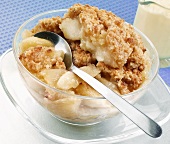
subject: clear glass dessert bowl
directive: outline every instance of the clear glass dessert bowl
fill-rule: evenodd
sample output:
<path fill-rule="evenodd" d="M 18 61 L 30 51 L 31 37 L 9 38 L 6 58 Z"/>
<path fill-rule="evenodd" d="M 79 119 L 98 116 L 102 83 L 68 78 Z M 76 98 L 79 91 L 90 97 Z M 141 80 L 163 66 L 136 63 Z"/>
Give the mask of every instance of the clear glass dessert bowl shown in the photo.
<path fill-rule="evenodd" d="M 21 62 L 19 58 L 20 52 L 21 54 L 20 44 L 23 39 L 22 35 L 25 30 L 29 30 L 33 28 L 40 20 L 46 18 L 50 18 L 58 16 L 63 17 L 67 10 L 63 9 L 64 10 L 58 10 L 46 12 L 35 16 L 22 24 L 16 33 L 13 42 L 13 51 L 18 67 L 21 76 L 24 82 L 26 87 L 30 93 L 30 97 L 31 96 L 43 107 L 51 114 L 58 119 L 67 123 L 75 125 L 90 125 L 98 123 L 110 118 L 114 118 L 113 117 L 120 112 L 113 106 L 103 97 L 95 97 L 78 95 L 74 95 L 50 86 L 40 80 L 28 71 Z M 138 33 L 141 37 L 147 50 L 148 50 L 151 62 L 151 68 L 148 74 L 148 77 L 142 85 L 136 90 L 130 93 L 123 95 L 122 97 L 131 103 L 135 103 L 139 98 L 143 96 L 145 92 L 152 82 L 157 75 L 159 64 L 159 60 L 157 52 L 155 48 L 149 39 L 145 35 L 135 28 L 134 28 L 136 33 Z M 47 98 L 47 94 L 52 96 L 58 95 L 56 99 L 52 101 Z M 58 96 L 60 98 L 58 101 Z"/>

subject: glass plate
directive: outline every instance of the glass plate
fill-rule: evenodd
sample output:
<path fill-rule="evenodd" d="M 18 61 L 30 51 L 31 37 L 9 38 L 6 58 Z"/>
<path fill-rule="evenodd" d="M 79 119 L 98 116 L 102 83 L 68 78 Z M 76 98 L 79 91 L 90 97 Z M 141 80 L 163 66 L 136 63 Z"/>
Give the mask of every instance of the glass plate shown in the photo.
<path fill-rule="evenodd" d="M 95 125 L 89 126 L 73 126 L 62 122 L 57 119 L 51 115 L 34 100 L 24 85 L 24 83 L 20 77 L 14 57 L 11 49 L 5 53 L 1 56 L 0 67 L 0 76 L 2 85 L 7 95 L 15 107 L 25 119 L 31 123 L 39 132 L 49 139 L 59 143 L 69 143 L 67 144 L 76 143 L 105 143 L 105 144 L 109 143 L 113 143 L 122 141 L 145 133 L 141 130 L 122 114 L 118 114 L 118 115 L 103 122 Z M 134 105 L 143 112 L 161 125 L 165 124 L 170 118 L 170 92 L 159 75 L 156 78 L 148 89 L 144 96 L 137 101 Z"/>

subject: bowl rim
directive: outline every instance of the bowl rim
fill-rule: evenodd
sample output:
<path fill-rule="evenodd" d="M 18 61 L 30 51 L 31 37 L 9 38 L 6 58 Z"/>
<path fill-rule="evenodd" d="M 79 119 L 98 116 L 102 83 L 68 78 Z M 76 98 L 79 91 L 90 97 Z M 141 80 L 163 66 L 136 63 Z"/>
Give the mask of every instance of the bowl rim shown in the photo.
<path fill-rule="evenodd" d="M 35 19 L 44 15 L 46 15 L 54 13 L 63 12 L 65 12 L 69 9 L 57 9 L 59 10 L 54 10 L 48 11 L 41 13 L 38 14 L 32 17 L 27 20 L 19 27 L 14 36 L 12 44 L 13 45 L 12 49 L 15 59 L 19 65 L 19 66 L 23 68 L 26 73 L 31 76 L 32 79 L 41 85 L 56 92 L 58 92 L 70 97 L 72 97 L 72 96 L 76 98 L 87 99 L 107 99 L 104 97 L 98 97 L 86 96 L 71 94 L 64 91 L 50 86 L 44 82 L 43 82 L 40 80 L 34 75 L 25 68 L 19 59 L 15 48 L 16 40 L 21 30 L 25 26 L 30 22 Z M 156 64 L 157 64 L 155 69 L 157 70 L 153 72 L 153 77 L 150 78 L 147 83 L 143 83 L 141 87 L 140 87 L 136 90 L 127 94 L 122 95 L 118 94 L 120 96 L 125 99 L 127 99 L 132 96 L 142 91 L 147 88 L 152 81 L 154 80 L 158 73 L 159 65 L 159 63 L 158 52 L 157 52 L 155 47 L 148 37 L 138 29 L 132 25 L 132 26 L 137 33 L 143 37 L 149 43 L 151 47 L 154 51 L 156 56 L 155 55 L 154 60 L 156 60 Z"/>

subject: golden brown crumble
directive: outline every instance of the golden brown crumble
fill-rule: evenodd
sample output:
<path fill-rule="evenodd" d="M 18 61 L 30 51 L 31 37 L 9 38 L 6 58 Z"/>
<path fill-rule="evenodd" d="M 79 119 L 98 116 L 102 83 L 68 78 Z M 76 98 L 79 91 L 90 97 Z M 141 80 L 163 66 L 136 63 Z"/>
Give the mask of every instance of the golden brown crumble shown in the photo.
<path fill-rule="evenodd" d="M 124 22 L 125 21 L 118 17 L 114 14 L 105 10 L 100 10 L 96 7 L 94 7 L 87 5 L 76 4 L 71 7 L 65 15 L 63 20 L 62 21 L 62 22 L 66 19 L 70 18 L 74 20 L 77 19 L 81 25 L 80 47 L 86 51 L 90 51 L 91 53 L 95 55 L 95 56 L 98 61 L 102 61 L 108 65 L 109 65 L 115 68 L 122 67 L 126 63 L 128 58 L 133 51 L 136 46 L 139 49 L 143 49 L 143 44 L 139 37 L 134 31 L 133 27 L 129 24 Z"/>
<path fill-rule="evenodd" d="M 113 68 L 107 65 L 102 62 L 98 62 L 96 66 L 100 69 L 103 76 L 104 77 L 105 77 L 110 81 L 114 83 L 116 83 L 118 89 L 121 95 L 122 94 L 126 94 L 135 90 L 139 88 L 142 83 L 144 82 L 145 78 L 143 76 L 143 71 L 144 69 L 141 70 L 141 69 L 137 67 L 132 69 L 125 66 L 121 68 Z"/>
<path fill-rule="evenodd" d="M 80 42 L 78 41 L 71 41 L 70 43 L 69 41 L 70 49 L 71 47 L 73 57 L 73 61 L 74 65 L 76 65 L 78 67 L 86 66 L 90 64 L 95 64 L 96 60 L 90 52 L 82 50 L 80 47 Z"/>
<path fill-rule="evenodd" d="M 61 19 L 58 15 L 57 17 L 50 18 L 46 18 L 39 21 L 39 23 L 30 31 L 35 34 L 36 33 L 43 31 L 49 31 L 57 33 L 61 33 L 61 31 L 59 27 L 60 22 L 61 24 Z"/>
<path fill-rule="evenodd" d="M 55 48 L 45 47 L 31 47 L 31 48 L 22 53 L 19 57 L 19 58 L 22 63 L 30 72 L 34 73 L 38 73 L 43 69 L 66 69 L 65 65 L 62 58 L 59 55 L 54 49 Z"/>

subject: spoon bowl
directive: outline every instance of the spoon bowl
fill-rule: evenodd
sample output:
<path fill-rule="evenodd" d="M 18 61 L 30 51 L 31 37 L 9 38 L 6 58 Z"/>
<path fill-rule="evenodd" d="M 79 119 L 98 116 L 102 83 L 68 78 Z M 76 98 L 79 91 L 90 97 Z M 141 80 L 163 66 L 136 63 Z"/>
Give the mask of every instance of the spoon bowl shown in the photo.
<path fill-rule="evenodd" d="M 60 36 L 54 33 L 50 32 L 41 32 L 34 35 L 36 37 L 43 38 L 51 41 L 55 46 L 55 50 L 63 50 L 65 54 L 64 56 L 64 60 L 63 60 L 66 66 L 66 68 L 74 73 L 86 82 L 104 97 L 121 112 L 135 124 L 148 135 L 154 138 L 160 137 L 162 133 L 162 130 L 160 126 L 154 121 L 146 115 L 132 105 L 124 99 L 114 92 L 108 88 L 103 84 L 85 72 L 76 67 L 72 62 L 72 55 L 71 50 L 67 42 Z"/>
<path fill-rule="evenodd" d="M 72 55 L 71 50 L 67 42 L 60 36 L 59 35 L 52 32 L 38 32 L 40 33 L 36 33 L 34 36 L 36 37 L 45 39 L 50 41 L 55 45 L 55 49 L 58 50 L 62 50 L 64 52 L 65 56 L 64 55 L 64 60 L 63 60 L 67 69 L 71 69 L 70 68 L 72 65 Z"/>

